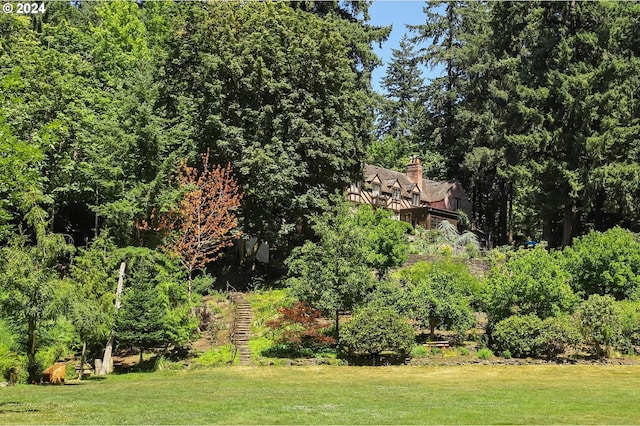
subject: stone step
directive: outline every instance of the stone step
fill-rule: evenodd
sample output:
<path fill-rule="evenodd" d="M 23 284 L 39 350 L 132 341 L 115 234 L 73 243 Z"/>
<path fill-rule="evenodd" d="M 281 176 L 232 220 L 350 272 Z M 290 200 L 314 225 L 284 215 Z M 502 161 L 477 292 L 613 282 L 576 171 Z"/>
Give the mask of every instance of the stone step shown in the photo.
<path fill-rule="evenodd" d="M 230 340 L 236 347 L 239 358 L 240 365 L 250 365 L 252 360 L 251 351 L 248 345 L 250 339 L 251 331 L 252 312 L 251 305 L 244 299 L 244 295 L 241 293 L 230 293 L 230 298 L 235 305 L 235 314 L 234 323 L 232 327 L 232 334 Z"/>

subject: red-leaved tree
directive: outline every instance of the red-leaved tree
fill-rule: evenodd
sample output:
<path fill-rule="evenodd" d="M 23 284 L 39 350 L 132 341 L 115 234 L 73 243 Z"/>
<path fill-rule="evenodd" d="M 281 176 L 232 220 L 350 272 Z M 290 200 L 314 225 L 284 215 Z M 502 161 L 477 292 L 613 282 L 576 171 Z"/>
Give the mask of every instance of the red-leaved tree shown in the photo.
<path fill-rule="evenodd" d="M 159 228 L 166 233 L 165 243 L 161 248 L 171 256 L 177 257 L 188 272 L 188 292 L 191 297 L 193 273 L 203 268 L 222 254 L 221 250 L 230 245 L 243 233 L 237 228 L 238 221 L 235 211 L 239 206 L 242 195 L 229 163 L 226 167 L 209 164 L 209 151 L 201 155 L 202 171 L 195 167 L 188 166 L 186 159 L 181 161 L 178 167 L 177 180 L 184 193 L 177 209 L 161 216 Z"/>
<path fill-rule="evenodd" d="M 291 307 L 277 307 L 278 317 L 265 323 L 269 327 L 280 334 L 276 337 L 276 342 L 286 344 L 297 350 L 304 348 L 316 349 L 320 347 L 324 347 L 335 344 L 335 339 L 324 332 L 327 327 L 326 321 L 322 321 L 322 315 L 321 311 L 303 302 L 297 302 Z"/>

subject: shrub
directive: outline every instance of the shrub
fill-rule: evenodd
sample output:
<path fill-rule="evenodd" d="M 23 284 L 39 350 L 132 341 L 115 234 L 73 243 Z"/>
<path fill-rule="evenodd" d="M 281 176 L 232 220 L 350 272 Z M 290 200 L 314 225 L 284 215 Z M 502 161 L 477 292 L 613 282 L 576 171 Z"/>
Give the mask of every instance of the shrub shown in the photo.
<path fill-rule="evenodd" d="M 379 308 L 365 307 L 355 313 L 353 319 L 344 325 L 341 339 L 339 343 L 341 351 L 348 354 L 369 354 L 374 356 L 386 351 L 392 352 L 404 356 L 410 353 L 414 343 L 414 331 L 408 320 L 389 308 Z"/>
<path fill-rule="evenodd" d="M 515 357 L 524 357 L 537 355 L 537 340 L 542 328 L 542 320 L 534 315 L 519 316 L 515 315 L 501 321 L 496 325 L 493 334 L 494 345 L 497 350 L 508 351 Z"/>
<path fill-rule="evenodd" d="M 578 315 L 580 328 L 586 343 L 593 346 L 597 355 L 602 356 L 610 356 L 612 348 L 616 345 L 621 342 L 622 330 L 622 321 L 618 306 L 612 296 L 591 295 L 588 300 L 584 301 L 578 309 Z"/>
<path fill-rule="evenodd" d="M 593 346 L 597 355 L 602 356 L 610 356 L 612 348 L 621 341 L 622 329 L 622 321 L 618 307 L 613 297 L 594 294 L 582 303 L 578 309 L 578 315 L 580 327 L 586 343 Z"/>
<path fill-rule="evenodd" d="M 284 347 L 287 347 L 295 353 L 305 349 L 312 351 L 324 349 L 331 345 L 335 344 L 335 339 L 325 333 L 326 326 L 319 321 L 322 317 L 321 311 L 303 302 L 297 302 L 291 307 L 278 307 L 278 318 L 266 322 L 266 325 L 274 331 L 275 337 L 275 342 Z"/>
<path fill-rule="evenodd" d="M 411 353 L 411 358 L 428 358 L 430 354 L 429 350 L 424 346 L 422 345 L 416 345 L 412 348 Z"/>
<path fill-rule="evenodd" d="M 495 324 L 513 315 L 534 315 L 543 319 L 549 317 L 572 312 L 578 300 L 569 283 L 571 278 L 570 274 L 566 271 L 563 258 L 556 253 L 550 253 L 543 248 L 536 248 L 532 250 L 520 250 L 511 254 L 506 262 L 502 264 L 496 263 L 492 268 L 487 279 L 485 302 L 486 310 L 491 324 Z"/>
<path fill-rule="evenodd" d="M 483 348 L 479 350 L 478 349 L 477 356 L 478 358 L 483 360 L 487 360 L 494 356 L 493 352 L 489 349 L 487 348 Z"/>
<path fill-rule="evenodd" d="M 512 355 L 510 351 L 508 350 L 504 350 L 502 353 L 503 358 L 508 359 L 512 358 Z"/>
<path fill-rule="evenodd" d="M 582 341 L 582 337 L 576 326 L 573 317 L 565 316 L 547 318 L 542 323 L 540 334 L 537 340 L 537 352 L 541 355 L 549 357 L 555 357 L 565 352 L 568 347 L 577 345 Z"/>
<path fill-rule="evenodd" d="M 618 303 L 619 311 L 621 318 L 621 331 L 624 345 L 627 352 L 636 350 L 632 347 L 640 346 L 640 302 L 634 301 L 623 301 Z"/>
<path fill-rule="evenodd" d="M 214 366 L 226 364 L 230 364 L 234 362 L 234 350 L 233 345 L 229 344 L 219 347 L 213 348 L 196 358 L 195 362 L 199 363 L 205 366 Z"/>
<path fill-rule="evenodd" d="M 572 277 L 571 283 L 575 291 L 585 299 L 592 294 L 609 295 L 619 300 L 640 296 L 640 241 L 637 236 L 626 230 L 617 227 L 604 232 L 593 231 L 586 235 L 575 240 L 572 246 L 565 249 L 565 254 Z"/>
<path fill-rule="evenodd" d="M 456 350 L 457 353 L 462 356 L 466 356 L 469 355 L 469 349 L 468 349 L 465 347 L 457 347 Z"/>

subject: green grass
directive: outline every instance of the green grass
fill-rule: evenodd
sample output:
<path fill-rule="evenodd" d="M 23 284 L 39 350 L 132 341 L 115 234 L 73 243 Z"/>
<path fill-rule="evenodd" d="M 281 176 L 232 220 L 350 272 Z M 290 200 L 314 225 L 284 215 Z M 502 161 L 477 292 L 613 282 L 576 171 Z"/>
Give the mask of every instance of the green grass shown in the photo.
<path fill-rule="evenodd" d="M 216 369 L 129 374 L 64 386 L 20 386 L 0 388 L 0 424 L 28 423 L 33 424 L 190 424 L 194 423 L 263 424 L 319 423 L 324 424 L 497 424 L 595 424 L 636 424 L 640 418 L 640 366 L 515 366 L 399 367 L 323 367 L 224 367 Z"/>

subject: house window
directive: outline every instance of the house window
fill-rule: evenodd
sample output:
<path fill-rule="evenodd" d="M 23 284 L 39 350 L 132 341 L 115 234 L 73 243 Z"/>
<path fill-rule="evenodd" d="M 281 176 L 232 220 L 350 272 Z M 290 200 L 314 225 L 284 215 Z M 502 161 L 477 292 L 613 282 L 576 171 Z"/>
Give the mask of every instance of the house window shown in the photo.
<path fill-rule="evenodd" d="M 459 210 L 460 208 L 461 203 L 461 199 L 459 198 L 455 198 L 455 210 Z"/>
<path fill-rule="evenodd" d="M 432 216 L 431 219 L 431 229 L 438 229 L 439 226 L 443 219 L 439 217 Z"/>
<path fill-rule="evenodd" d="M 394 200 L 400 200 L 400 189 L 396 188 L 393 188 L 393 193 L 392 195 Z"/>
<path fill-rule="evenodd" d="M 380 185 L 378 184 L 373 184 L 372 190 L 372 194 L 375 198 L 376 197 L 380 196 Z"/>
<path fill-rule="evenodd" d="M 420 204 L 420 195 L 414 193 L 413 195 L 412 204 L 415 206 L 419 206 Z"/>
<path fill-rule="evenodd" d="M 350 192 L 353 193 L 359 193 L 359 184 L 357 183 L 352 183 L 351 185 Z"/>

